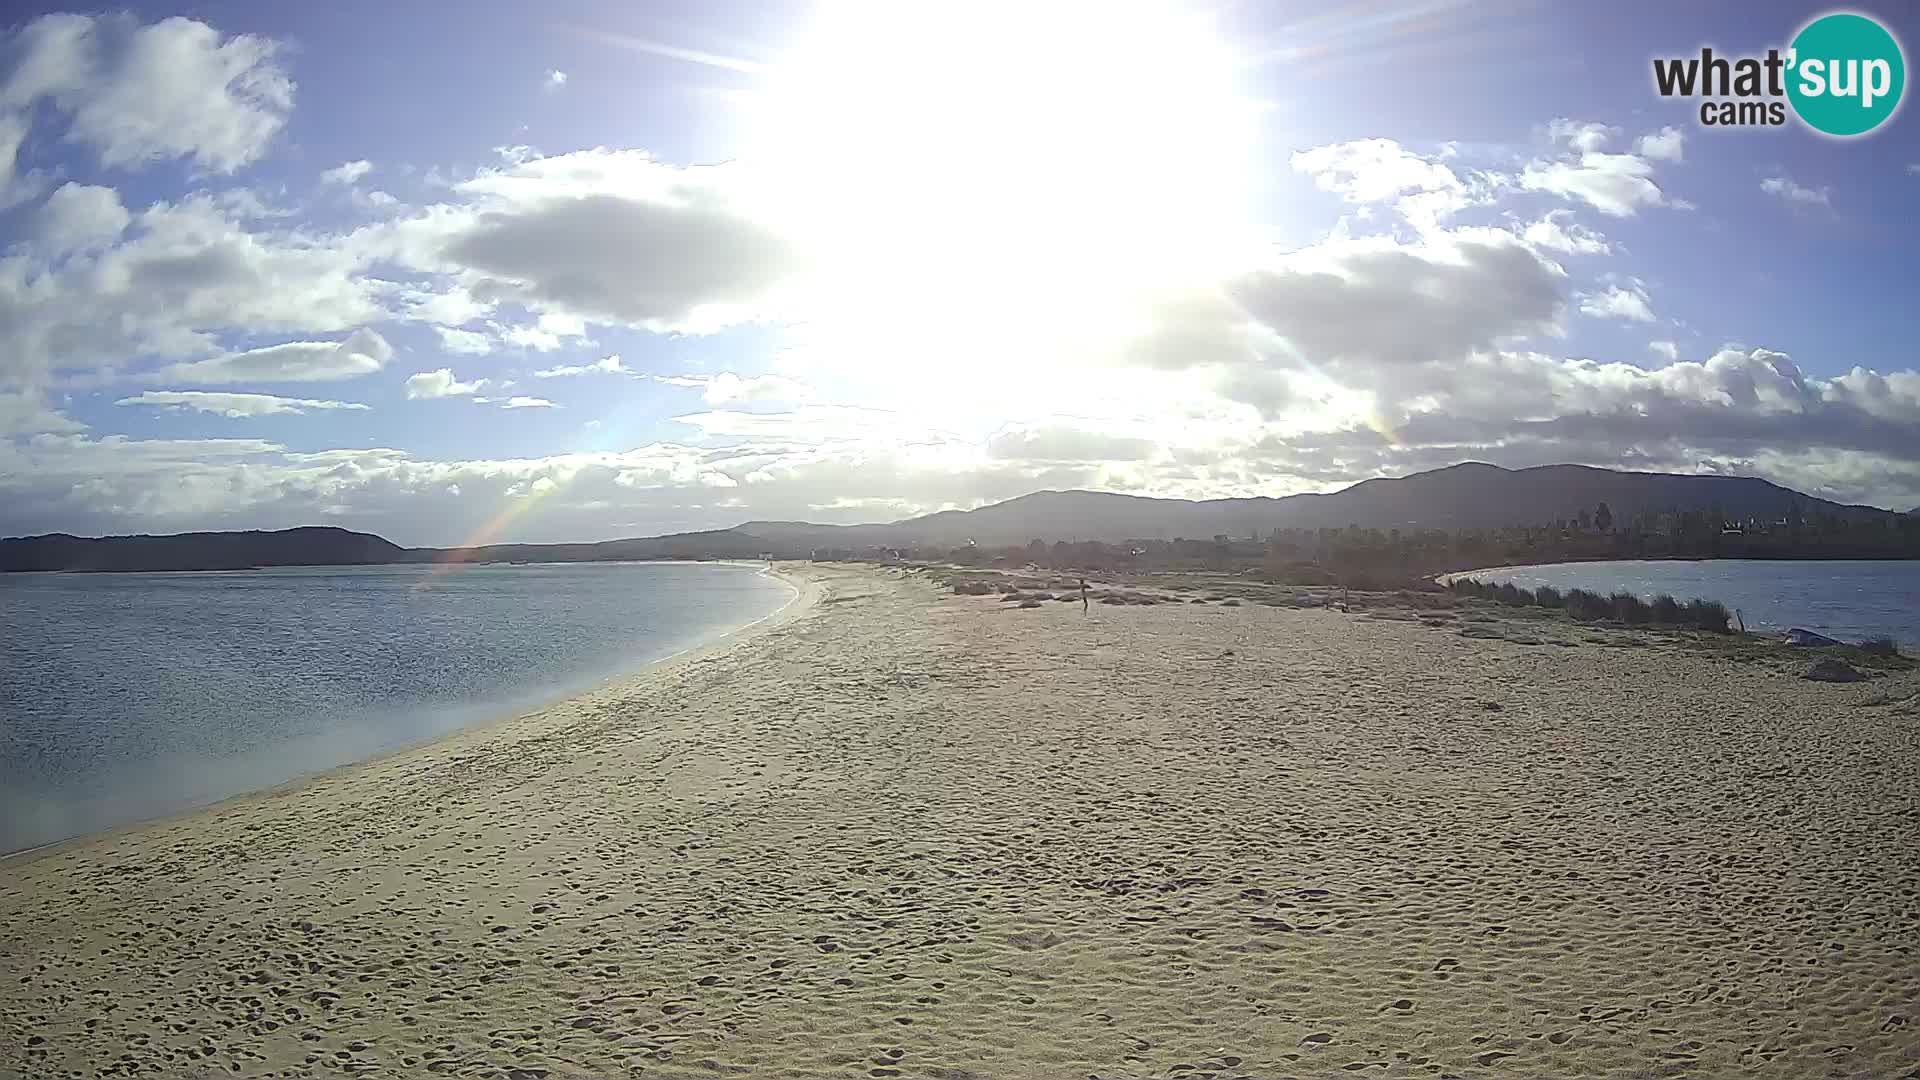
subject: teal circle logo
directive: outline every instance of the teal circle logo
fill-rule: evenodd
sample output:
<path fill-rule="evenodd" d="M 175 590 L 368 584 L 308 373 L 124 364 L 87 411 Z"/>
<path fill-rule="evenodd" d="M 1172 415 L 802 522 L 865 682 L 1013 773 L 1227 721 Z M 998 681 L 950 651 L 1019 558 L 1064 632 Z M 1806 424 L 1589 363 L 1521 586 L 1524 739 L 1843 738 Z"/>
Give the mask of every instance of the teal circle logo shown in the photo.
<path fill-rule="evenodd" d="M 1904 87 L 1904 55 L 1896 38 L 1876 21 L 1860 14 L 1841 12 L 1819 17 L 1803 28 L 1790 44 L 1787 95 L 1797 115 L 1812 128 L 1829 136 L 1850 137 L 1869 133 L 1893 116 L 1900 102 Z"/>

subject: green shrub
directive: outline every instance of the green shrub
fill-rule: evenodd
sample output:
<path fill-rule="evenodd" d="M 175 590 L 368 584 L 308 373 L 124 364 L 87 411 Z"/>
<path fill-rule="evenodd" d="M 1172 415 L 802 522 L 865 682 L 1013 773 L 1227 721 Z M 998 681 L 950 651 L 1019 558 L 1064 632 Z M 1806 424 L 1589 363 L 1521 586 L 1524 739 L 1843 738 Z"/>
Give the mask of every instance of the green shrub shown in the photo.
<path fill-rule="evenodd" d="M 1723 603 L 1704 599 L 1694 599 L 1686 605 L 1684 622 L 1697 628 L 1723 634 L 1731 632 L 1729 625 L 1730 613 Z"/>
<path fill-rule="evenodd" d="M 1612 610 L 1613 617 L 1624 623 L 1632 625 L 1645 625 L 1653 620 L 1652 609 L 1636 595 L 1625 591 L 1617 591 L 1606 599 Z"/>
<path fill-rule="evenodd" d="M 1574 619 L 1584 621 L 1595 621 L 1612 616 L 1612 606 L 1606 598 L 1587 590 L 1575 588 L 1568 591 L 1565 596 L 1565 608 Z"/>

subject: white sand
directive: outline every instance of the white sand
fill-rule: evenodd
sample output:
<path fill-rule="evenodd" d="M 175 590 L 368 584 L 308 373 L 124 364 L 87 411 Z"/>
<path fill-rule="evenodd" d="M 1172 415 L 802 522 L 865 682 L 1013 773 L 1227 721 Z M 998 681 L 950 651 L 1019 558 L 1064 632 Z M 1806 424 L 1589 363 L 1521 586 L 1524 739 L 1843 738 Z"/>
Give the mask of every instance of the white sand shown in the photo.
<path fill-rule="evenodd" d="M 1550 648 L 1462 638 L 1449 629 L 1251 605 L 1018 609 L 872 571 L 812 569 L 823 602 L 595 695 L 278 791 L 0 862 L 0 1075 L 142 1075 L 1049 1077 L 1518 1076 L 1889 1077 L 1920 1072 L 1920 685 L 1912 674 L 1835 687 L 1670 648 Z"/>

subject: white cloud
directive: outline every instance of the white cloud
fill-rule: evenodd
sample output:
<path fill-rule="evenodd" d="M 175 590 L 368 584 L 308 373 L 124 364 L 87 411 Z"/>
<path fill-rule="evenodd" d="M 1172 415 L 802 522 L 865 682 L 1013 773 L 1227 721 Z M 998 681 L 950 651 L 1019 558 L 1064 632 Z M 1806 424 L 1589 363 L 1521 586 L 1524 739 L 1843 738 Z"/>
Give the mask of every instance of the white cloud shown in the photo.
<path fill-rule="evenodd" d="M 1792 203 L 1830 207 L 1830 189 L 1823 187 L 1816 189 L 1805 187 L 1785 177 L 1776 177 L 1763 180 L 1760 186 L 1762 191 Z"/>
<path fill-rule="evenodd" d="M 771 374 L 744 377 L 731 372 L 723 372 L 716 375 L 653 376 L 654 381 L 668 385 L 701 388 L 704 401 L 712 405 L 776 401 L 805 401 L 812 396 L 810 389 L 803 383 L 787 377 Z"/>
<path fill-rule="evenodd" d="M 1392 140 L 1376 138 L 1322 146 L 1294 153 L 1290 160 L 1293 170 L 1312 176 L 1317 186 L 1355 203 L 1387 202 L 1409 192 L 1460 191 L 1465 186 L 1449 166 L 1408 152 Z"/>
<path fill-rule="evenodd" d="M 675 421 L 695 427 L 708 436 L 758 440 L 773 446 L 792 444 L 862 444 L 881 452 L 932 437 L 927 428 L 912 417 L 890 410 L 854 406 L 805 404 L 784 412 L 749 412 L 725 409 L 675 416 Z"/>
<path fill-rule="evenodd" d="M 48 432 L 62 433 L 85 430 L 86 426 L 48 407 L 39 393 L 30 392 L 0 392 L 0 437 L 25 435 Z"/>
<path fill-rule="evenodd" d="M 1602 150 L 1620 130 L 1603 124 L 1559 119 L 1548 125 L 1548 138 L 1553 144 L 1564 145 L 1565 153 L 1553 160 L 1532 160 L 1523 169 L 1518 180 L 1522 189 L 1541 191 L 1586 204 L 1609 216 L 1630 217 L 1643 207 L 1683 206 L 1669 199 L 1654 180 L 1652 159 L 1678 160 L 1683 137 L 1676 129 L 1667 129 L 1636 141 L 1636 153 L 1610 153 Z"/>
<path fill-rule="evenodd" d="M 1418 397 L 1424 373 L 1517 338 L 1556 332 L 1565 297 L 1565 272 L 1508 231 L 1496 229 L 1466 228 L 1426 235 L 1413 244 L 1377 237 L 1326 243 L 1288 255 L 1277 267 L 1241 276 L 1209 304 L 1181 308 L 1136 346 L 1135 360 L 1170 371 L 1208 364 L 1223 366 L 1229 375 L 1219 389 L 1229 397 L 1273 414 L 1284 405 L 1291 381 L 1274 377 L 1281 372 L 1311 371 L 1387 399 Z"/>
<path fill-rule="evenodd" d="M 1619 132 L 1618 128 L 1594 122 L 1578 122 L 1562 118 L 1552 121 L 1547 128 L 1549 138 L 1554 141 L 1564 141 L 1574 150 L 1584 154 L 1598 151 Z"/>
<path fill-rule="evenodd" d="M 311 410 L 368 410 L 366 404 L 328 400 L 300 399 L 263 394 L 189 391 L 145 391 L 140 394 L 118 400 L 114 404 L 122 406 L 147 406 L 212 413 L 230 418 L 237 418 L 284 414 L 299 414 Z"/>
<path fill-rule="evenodd" d="M 1069 422 L 1007 425 L 986 441 L 985 449 L 988 457 L 1007 460 L 1057 462 L 1139 461 L 1152 457 L 1157 449 L 1155 442 L 1147 438 L 1090 430 Z"/>
<path fill-rule="evenodd" d="M 363 159 L 345 162 L 321 173 L 321 181 L 325 183 L 352 186 L 373 170 L 371 161 Z"/>
<path fill-rule="evenodd" d="M 0 209 L 11 207 L 30 195 L 17 198 L 9 196 L 16 186 L 16 171 L 19 151 L 28 133 L 28 125 L 25 118 L 18 113 L 0 112 Z"/>
<path fill-rule="evenodd" d="M 204 23 L 178 16 L 145 26 L 131 15 L 94 16 L 59 14 L 42 16 L 13 33 L 6 44 L 17 60 L 0 91 L 0 107 L 27 110 L 45 101 L 66 118 L 65 140 L 90 146 L 107 167 L 134 168 L 157 161 L 188 157 L 201 169 L 229 173 L 257 159 L 283 125 L 292 104 L 293 84 L 276 63 L 278 43 L 251 34 L 226 36 Z"/>
<path fill-rule="evenodd" d="M 202 384 L 225 384 L 241 382 L 303 382 L 343 380 L 378 372 L 392 356 L 392 346 L 377 332 L 363 327 L 339 342 L 296 341 L 228 354 L 194 362 L 173 365 L 157 373 L 158 377 Z"/>
<path fill-rule="evenodd" d="M 449 368 L 441 368 L 433 371 L 412 374 L 405 381 L 406 396 L 410 399 L 431 399 L 472 395 L 488 384 L 488 380 L 480 379 L 466 383 L 459 382 Z"/>
<path fill-rule="evenodd" d="M 1659 207 L 1666 202 L 1664 194 L 1651 177 L 1653 167 L 1644 159 L 1635 155 L 1589 152 L 1572 161 L 1535 161 L 1525 167 L 1520 178 L 1521 187 L 1584 202 L 1603 213 L 1617 217 L 1632 217 L 1640 207 Z"/>
<path fill-rule="evenodd" d="M 112 188 L 69 182 L 56 189 L 37 212 L 31 226 L 37 245 L 45 252 L 55 255 L 97 248 L 117 240 L 131 222 L 131 216 L 121 203 L 118 193 Z"/>
<path fill-rule="evenodd" d="M 1765 460 L 1774 473 L 1891 490 L 1916 427 L 1910 371 L 1809 379 L 1764 350 L 1724 350 L 1704 364 L 1680 365 L 1674 342 L 1651 343 L 1661 373 L 1552 356 L 1570 305 L 1592 316 L 1654 322 L 1644 285 L 1582 268 L 1593 293 L 1573 295 L 1558 256 L 1608 256 L 1616 245 L 1581 222 L 1679 204 L 1655 183 L 1657 162 L 1679 161 L 1685 137 L 1671 128 L 1632 140 L 1606 125 L 1561 123 L 1540 158 L 1502 175 L 1469 169 L 1486 155 L 1470 146 L 1422 156 L 1386 139 L 1334 144 L 1294 154 L 1291 167 L 1348 203 L 1352 234 L 1280 254 L 1250 243 L 1139 277 L 1123 262 L 1143 249 L 1126 214 L 1081 217 L 1012 258 L 1004 224 L 969 238 L 924 190 L 853 179 L 863 197 L 822 196 L 834 215 L 743 167 L 675 168 L 637 151 L 591 150 L 546 159 L 527 147 L 401 211 L 355 186 L 361 226 L 341 235 L 285 214 L 268 185 L 162 201 L 112 224 L 113 191 L 59 196 L 77 211 L 41 245 L 24 229 L 18 258 L 0 259 L 0 388 L 0 424 L 20 436 L 0 444 L 0 501 L 27 518 L 131 525 L 261 523 L 336 515 L 445 542 L 468 515 L 539 489 L 559 511 L 537 525 L 558 539 L 725 524 L 747 516 L 888 517 L 1057 485 L 1204 495 L 1272 493 L 1472 456 L 1703 467 Z M 707 410 L 675 418 L 699 437 L 616 455 L 559 455 L 520 462 L 419 460 L 397 450 L 300 453 L 244 440 L 179 442 L 85 438 L 39 394 L 62 373 L 96 368 L 166 373 L 168 387 L 343 378 L 391 366 L 392 348 L 373 329 L 397 321 L 444 364 L 510 346 L 582 359 L 635 347 L 609 326 L 685 334 L 764 322 L 782 374 L 651 376 Z M 465 398 L 508 409 L 562 407 L 499 378 L 462 381 L 446 366 L 405 379 L 408 398 Z M 153 390 L 125 402 L 250 415 L 354 405 L 269 395 Z M 1504 227 L 1442 227 L 1449 215 L 1522 189 L 1559 195 L 1581 208 L 1488 213 Z M 564 364 L 558 356 L 513 360 L 520 380 L 633 374 L 618 357 Z M 924 371 L 967 370 L 929 398 Z M 1012 217 L 1045 223 L 1059 191 Z M 997 194 L 1017 202 L 1022 168 L 1012 162 Z M 336 184 L 364 181 L 365 162 L 346 162 Z M 823 401 L 824 388 L 852 386 L 860 396 Z M 689 342 L 688 362 L 705 366 L 714 354 Z M 634 432 L 610 417 L 599 441 Z M 1181 211 L 1142 206 L 1143 220 Z"/>
<path fill-rule="evenodd" d="M 1643 287 L 1636 283 L 1627 286 L 1611 285 L 1599 293 L 1582 294 L 1579 298 L 1579 311 L 1593 317 L 1652 323 L 1656 318 L 1650 306 L 1650 298 Z"/>
<path fill-rule="evenodd" d="M 726 526 L 754 517 L 854 521 L 896 517 L 1017 495 L 1037 487 L 1077 487 L 1100 483 L 1101 468 L 1036 466 L 987 458 L 950 442 L 924 438 L 909 448 L 882 455 L 856 447 L 750 445 L 703 447 L 657 443 L 622 451 L 501 460 L 426 460 L 395 449 L 336 450 L 304 454 L 258 439 L 146 440 L 48 434 L 16 444 L 0 443 L 0 500 L 10 508 L 9 524 L 27 534 L 69 527 L 89 535 L 196 528 L 267 528 L 314 523 L 316 507 L 328 507 L 328 516 L 409 544 L 456 543 L 519 499 L 542 491 L 541 514 L 520 517 L 504 540 L 560 540 Z"/>
<path fill-rule="evenodd" d="M 708 444 L 655 443 L 622 451 L 502 460 L 426 460 L 392 449 L 296 452 L 258 440 L 138 440 L 49 433 L 0 444 L 0 500 L 18 530 L 95 533 L 309 524 L 320 511 L 405 543 L 453 543 L 517 499 L 543 491 L 542 513 L 523 517 L 503 540 L 574 540 L 727 526 L 748 519 L 876 520 L 1005 498 L 1041 488 L 1095 487 L 1197 497 L 1284 493 L 1477 458 L 1514 466 L 1566 461 L 1695 472 L 1756 473 L 1830 498 L 1920 503 L 1920 373 L 1855 370 L 1827 379 L 1806 376 L 1786 355 L 1762 349 L 1723 348 L 1701 363 L 1674 363 L 1655 370 L 1494 347 L 1391 373 L 1416 400 L 1379 429 L 1323 400 L 1310 402 L 1311 424 L 1220 433 L 1209 418 L 1207 442 L 1187 442 L 1172 428 L 1089 418 L 1014 418 L 971 438 L 942 433 L 913 414 L 812 404 L 776 414 L 720 410 L 683 417 Z M 1455 332 L 1456 340 L 1484 340 L 1497 331 Z"/>
<path fill-rule="evenodd" d="M 455 286 L 441 292 L 433 292 L 422 289 L 408 289 L 403 294 L 409 318 L 454 327 L 458 327 L 491 314 L 495 304 L 478 300 L 464 287 Z"/>
<path fill-rule="evenodd" d="M 559 336 L 535 325 L 526 325 L 507 327 L 497 326 L 493 327 L 499 332 L 501 339 L 508 344 L 539 352 L 551 352 L 562 348 L 563 342 Z"/>
<path fill-rule="evenodd" d="M 554 378 L 601 374 L 632 374 L 631 370 L 624 366 L 619 356 L 614 354 L 585 365 L 561 365 L 533 372 L 534 378 Z"/>
<path fill-rule="evenodd" d="M 493 341 L 486 333 L 466 330 L 445 326 L 436 325 L 434 329 L 440 341 L 442 348 L 450 352 L 466 355 L 484 355 L 493 351 Z"/>
<path fill-rule="evenodd" d="M 1419 232 L 1437 231 L 1445 220 L 1471 206 L 1490 204 L 1512 180 L 1497 173 L 1471 172 L 1463 176 L 1446 162 L 1457 156 L 1457 148 L 1448 145 L 1436 156 L 1421 156 L 1388 139 L 1369 139 L 1318 147 L 1295 153 L 1290 160 L 1293 170 L 1311 175 L 1320 188 L 1340 194 L 1345 201 L 1363 205 L 1358 216 L 1365 217 L 1369 204 L 1388 204 Z"/>
<path fill-rule="evenodd" d="M 564 71 L 556 69 L 551 69 L 546 72 L 545 85 L 551 89 L 556 89 L 565 85 L 568 79 L 568 74 Z"/>
<path fill-rule="evenodd" d="M 135 214 L 120 243 L 53 263 L 0 258 L 0 325 L 7 328 L 8 348 L 0 351 L 0 384 L 31 381 L 51 371 L 93 371 L 118 368 L 140 357 L 185 361 L 219 351 L 223 340 L 301 332 L 347 332 L 382 318 L 382 283 L 362 275 L 363 255 L 334 241 L 272 220 L 260 223 L 242 219 L 244 206 L 203 194 L 154 204 Z"/>
<path fill-rule="evenodd" d="M 1679 162 L 1683 159 L 1684 149 L 1684 134 L 1679 128 L 1668 126 L 1659 131 L 1642 136 L 1635 143 L 1635 151 L 1647 159 Z"/>
<path fill-rule="evenodd" d="M 1555 209 L 1542 218 L 1527 225 L 1522 233 L 1522 239 L 1534 246 L 1567 254 L 1588 255 L 1611 254 L 1611 246 L 1604 236 L 1596 231 L 1572 221 L 1572 211 Z"/>
<path fill-rule="evenodd" d="M 659 332 L 707 332 L 764 315 L 775 293 L 801 271 L 803 264 L 794 240 L 747 209 L 745 172 L 734 166 L 679 168 L 658 162 L 643 152 L 596 149 L 544 159 L 515 153 L 506 165 L 456 185 L 466 205 L 442 206 L 381 228 L 376 250 L 418 270 L 451 274 L 481 303 L 514 302 L 543 312 L 541 326 L 506 329 L 503 339 L 547 352 L 565 336 L 546 317 L 625 324 Z"/>

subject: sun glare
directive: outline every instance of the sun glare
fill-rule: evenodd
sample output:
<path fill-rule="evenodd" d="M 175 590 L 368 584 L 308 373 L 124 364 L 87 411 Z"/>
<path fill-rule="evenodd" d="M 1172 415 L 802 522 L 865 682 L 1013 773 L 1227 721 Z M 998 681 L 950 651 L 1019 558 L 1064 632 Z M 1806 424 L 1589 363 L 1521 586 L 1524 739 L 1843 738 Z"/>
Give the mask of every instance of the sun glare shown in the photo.
<path fill-rule="evenodd" d="M 878 320 L 910 326 L 977 355 L 984 332 L 1067 363 L 1090 329 L 1109 319 L 1116 302 L 1218 274 L 1246 239 L 1253 110 L 1236 85 L 1241 64 L 1206 18 L 1163 4 L 873 4 L 831 5 L 768 77 L 749 124 L 753 155 L 786 222 L 801 233 L 818 261 L 809 299 L 815 310 L 841 311 L 874 332 Z"/>

